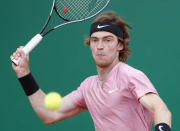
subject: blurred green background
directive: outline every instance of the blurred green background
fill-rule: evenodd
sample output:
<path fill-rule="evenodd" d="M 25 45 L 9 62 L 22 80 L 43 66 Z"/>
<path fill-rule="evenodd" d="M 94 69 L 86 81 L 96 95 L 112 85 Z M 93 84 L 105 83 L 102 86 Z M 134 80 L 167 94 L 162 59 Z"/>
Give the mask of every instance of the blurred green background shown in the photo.
<path fill-rule="evenodd" d="M 180 89 L 179 79 L 180 55 L 179 51 L 180 45 L 179 41 L 180 19 L 179 15 L 180 9 L 180 0 L 128 0 L 124 1 L 118 0 L 112 0 L 106 10 L 114 10 L 132 26 L 130 48 L 132 49 L 132 53 L 127 63 L 132 66 L 143 71 L 147 75 L 154 85 L 162 98 L 172 113 L 172 129 L 176 131 L 180 130 L 178 119 L 180 115 L 179 93 Z M 14 130 L 21 131 L 69 131 L 73 130 L 88 131 L 94 131 L 93 123 L 88 111 L 86 111 L 74 117 L 56 124 L 50 125 L 43 124 L 34 112 L 18 81 L 14 72 L 11 67 L 10 55 L 21 45 L 25 45 L 34 35 L 40 31 L 48 15 L 51 6 L 50 1 L 40 0 L 30 0 L 32 1 L 25 0 L 11 1 L 1 1 L 0 7 L 1 17 L 0 24 L 1 28 L 0 35 L 1 52 L 0 50 L 1 61 L 0 65 L 1 73 L 0 78 L 1 86 L 0 97 L 1 103 L 0 114 L 1 112 L 0 127 L 0 131 L 10 131 Z M 56 91 L 60 93 L 64 96 L 77 88 L 82 81 L 88 76 L 96 74 L 96 68 L 92 58 L 90 50 L 83 43 L 85 34 L 88 37 L 89 27 L 92 19 L 87 21 L 64 26 L 45 37 L 41 43 L 30 55 L 30 69 L 37 81 L 43 91 L 47 93 L 51 91 Z"/>

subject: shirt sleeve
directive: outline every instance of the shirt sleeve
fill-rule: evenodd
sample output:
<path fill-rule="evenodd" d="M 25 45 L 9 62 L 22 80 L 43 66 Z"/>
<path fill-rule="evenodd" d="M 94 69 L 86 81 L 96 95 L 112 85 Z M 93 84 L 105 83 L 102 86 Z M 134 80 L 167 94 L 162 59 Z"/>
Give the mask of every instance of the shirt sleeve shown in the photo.
<path fill-rule="evenodd" d="M 84 91 L 85 86 L 85 82 L 82 82 L 80 86 L 80 87 L 77 88 L 77 89 L 73 91 L 69 94 L 68 93 L 68 97 L 75 106 L 82 108 L 87 109 L 87 108 L 84 97 L 83 93 Z"/>
<path fill-rule="evenodd" d="M 143 72 L 139 71 L 137 71 L 137 72 L 133 74 L 130 78 L 130 86 L 129 86 L 131 91 L 134 96 L 138 99 L 143 96 L 147 94 L 147 93 L 151 93 L 158 94 L 156 90 L 153 85 L 148 78 Z"/>

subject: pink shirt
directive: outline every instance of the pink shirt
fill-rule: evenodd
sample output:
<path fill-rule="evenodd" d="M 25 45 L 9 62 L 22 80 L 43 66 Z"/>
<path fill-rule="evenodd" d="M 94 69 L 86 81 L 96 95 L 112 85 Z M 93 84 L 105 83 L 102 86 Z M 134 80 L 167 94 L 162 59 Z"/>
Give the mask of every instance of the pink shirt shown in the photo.
<path fill-rule="evenodd" d="M 107 76 L 103 84 L 99 79 L 97 75 L 89 77 L 82 82 L 79 88 L 68 95 L 70 99 L 74 105 L 88 110 L 90 113 L 94 123 L 96 131 L 150 131 L 152 125 L 153 119 L 153 115 L 146 109 L 141 105 L 138 99 L 148 93 L 153 93 L 157 94 L 155 89 L 145 74 L 138 70 L 120 61 L 111 71 Z"/>

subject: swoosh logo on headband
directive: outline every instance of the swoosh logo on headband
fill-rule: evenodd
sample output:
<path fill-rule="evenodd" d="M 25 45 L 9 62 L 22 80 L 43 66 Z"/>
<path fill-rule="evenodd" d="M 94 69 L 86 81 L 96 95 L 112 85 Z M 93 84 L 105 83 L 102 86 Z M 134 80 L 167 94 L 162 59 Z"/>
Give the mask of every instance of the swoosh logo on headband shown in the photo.
<path fill-rule="evenodd" d="M 97 28 L 100 29 L 108 26 L 110 25 L 104 25 L 102 26 L 98 25 Z"/>

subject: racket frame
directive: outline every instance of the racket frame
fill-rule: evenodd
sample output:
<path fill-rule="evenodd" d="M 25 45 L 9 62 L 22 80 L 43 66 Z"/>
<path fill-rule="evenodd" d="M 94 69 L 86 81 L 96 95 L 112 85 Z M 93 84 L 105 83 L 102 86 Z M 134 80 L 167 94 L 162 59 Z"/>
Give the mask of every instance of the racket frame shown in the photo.
<path fill-rule="evenodd" d="M 43 35 L 41 36 L 43 37 L 52 31 L 58 28 L 67 24 L 81 22 L 91 18 L 95 16 L 100 13 L 100 12 L 106 8 L 110 1 L 111 0 L 107 0 L 106 4 L 102 7 L 104 8 L 102 8 L 94 14 L 88 17 L 78 20 L 70 20 L 66 19 L 59 14 L 58 12 L 55 4 L 56 0 L 53 0 L 53 2 L 50 13 L 48 19 L 47 19 L 45 24 L 43 28 L 40 32 L 39 34 Z M 43 33 L 49 22 L 51 18 L 53 11 L 54 9 L 56 13 L 61 19 L 62 19 L 67 22 L 63 23 L 62 23 L 58 25 L 53 27 L 54 28 L 50 28 L 47 32 Z"/>
<path fill-rule="evenodd" d="M 41 33 L 36 34 L 25 46 L 23 49 L 24 53 L 27 55 L 39 44 L 43 37 L 52 31 L 62 26 L 72 23 L 81 22 L 91 18 L 95 16 L 101 12 L 101 11 L 105 9 L 108 4 L 109 4 L 110 0 L 107 0 L 106 4 L 102 7 L 104 8 L 102 8 L 94 14 L 90 16 L 83 19 L 77 20 L 68 20 L 64 18 L 59 14 L 55 5 L 56 0 L 53 0 L 53 3 L 48 17 L 45 24 L 44 25 L 41 31 L 39 32 Z M 63 23 L 62 23 L 49 29 L 49 30 L 44 33 L 43 33 L 49 22 L 51 18 L 53 11 L 54 9 L 56 13 L 56 14 L 65 21 L 67 22 Z M 16 59 L 10 60 L 16 65 L 18 65 L 20 60 L 21 60 L 20 56 L 18 59 Z"/>

